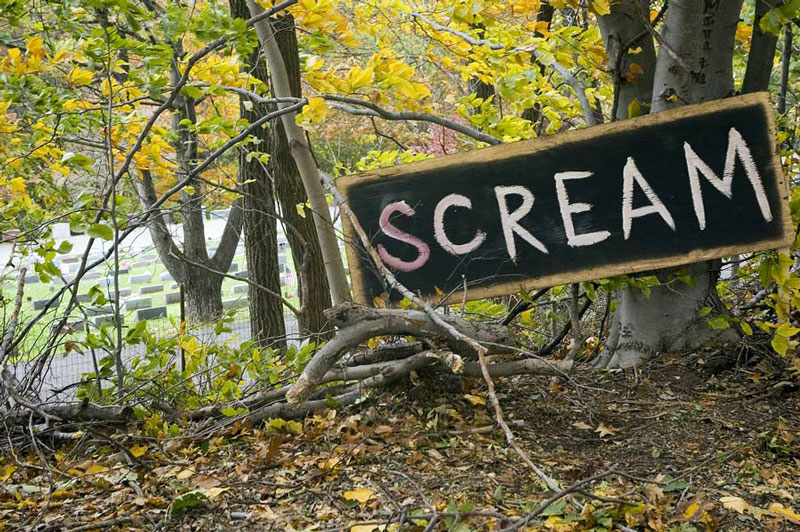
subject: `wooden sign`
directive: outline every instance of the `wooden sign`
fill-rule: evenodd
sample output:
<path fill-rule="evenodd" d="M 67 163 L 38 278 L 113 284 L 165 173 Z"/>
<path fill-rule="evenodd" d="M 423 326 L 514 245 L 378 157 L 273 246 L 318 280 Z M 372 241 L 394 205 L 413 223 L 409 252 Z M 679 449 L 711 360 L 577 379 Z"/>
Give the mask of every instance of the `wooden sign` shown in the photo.
<path fill-rule="evenodd" d="M 776 132 L 767 92 L 711 102 L 541 138 L 485 148 L 340 179 L 337 184 L 383 260 L 405 286 L 427 298 L 462 298 L 473 299 L 512 293 L 518 291 L 654 269 L 789 245 L 795 237 L 788 205 L 788 193 L 776 151 Z M 386 290 L 349 224 L 345 223 L 350 270 L 356 300 L 367 305 Z"/>

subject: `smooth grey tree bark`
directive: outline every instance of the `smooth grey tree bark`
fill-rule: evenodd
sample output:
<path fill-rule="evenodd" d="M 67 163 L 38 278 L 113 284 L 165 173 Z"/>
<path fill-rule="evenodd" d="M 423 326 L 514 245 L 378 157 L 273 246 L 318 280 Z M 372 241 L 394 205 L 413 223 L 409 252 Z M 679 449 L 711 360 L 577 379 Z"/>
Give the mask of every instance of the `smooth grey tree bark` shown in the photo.
<path fill-rule="evenodd" d="M 700 307 L 709 306 L 719 311 L 723 310 L 716 288 L 719 261 L 708 261 L 689 265 L 679 270 L 661 270 L 654 272 L 663 284 L 652 288 L 649 299 L 639 289 L 631 288 L 617 293 L 617 306 L 605 350 L 596 364 L 607 367 L 631 367 L 656 354 L 712 343 L 739 339 L 732 329 L 721 331 L 710 329 L 699 315 Z M 723 98 L 733 93 L 733 54 L 735 33 L 743 0 L 710 1 L 704 0 L 684 0 L 680 2 L 670 2 L 660 39 L 653 86 L 652 113 L 683 105 Z M 673 277 L 676 271 L 688 272 L 696 281 L 694 287 Z"/>
<path fill-rule="evenodd" d="M 611 120 L 623 120 L 629 117 L 629 107 L 633 101 L 638 101 L 646 113 L 652 97 L 656 60 L 656 56 L 653 38 L 644 22 L 642 14 L 649 12 L 649 0 L 623 0 L 611 5 L 611 11 L 608 15 L 598 16 L 598 22 L 604 42 L 615 89 L 615 99 L 612 110 L 613 114 Z M 639 51 L 634 54 L 630 53 L 631 49 Z"/>
<path fill-rule="evenodd" d="M 281 119 L 289 144 L 291 152 L 304 186 L 310 205 L 318 237 L 333 302 L 335 304 L 350 300 L 350 290 L 324 190 L 321 183 L 317 166 L 303 130 L 296 122 L 296 112 L 281 114 Z M 286 68 L 279 48 L 274 38 L 274 30 L 270 20 L 263 20 L 255 24 L 256 32 L 268 64 L 273 93 L 278 97 L 293 97 Z M 264 12 L 262 7 L 252 0 L 248 0 L 248 8 L 252 16 L 257 16 Z"/>

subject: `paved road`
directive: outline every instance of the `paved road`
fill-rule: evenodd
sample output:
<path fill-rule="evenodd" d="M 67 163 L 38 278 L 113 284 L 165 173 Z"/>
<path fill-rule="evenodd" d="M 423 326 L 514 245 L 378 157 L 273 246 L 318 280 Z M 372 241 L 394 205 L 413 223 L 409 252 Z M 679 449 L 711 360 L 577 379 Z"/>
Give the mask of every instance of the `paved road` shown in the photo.
<path fill-rule="evenodd" d="M 81 381 L 82 375 L 95 372 L 95 360 L 90 351 L 82 354 L 72 353 L 66 356 L 57 356 L 50 362 L 49 369 L 42 378 L 40 396 L 44 400 L 73 400 L 77 382 Z M 206 328 L 192 331 L 193 335 L 201 342 L 206 343 L 237 345 L 250 339 L 251 333 L 249 321 L 230 323 L 232 331 L 215 335 L 213 328 Z M 123 358 L 127 367 L 135 357 L 145 354 L 145 347 L 141 345 L 130 345 L 123 350 Z M 290 338 L 299 334 L 296 319 L 293 315 L 285 315 L 285 321 L 287 334 Z M 33 362 L 27 362 L 14 365 L 14 371 L 18 380 L 23 377 Z M 106 355 L 102 352 L 96 352 L 98 361 Z M 170 334 L 169 330 L 164 333 Z"/>

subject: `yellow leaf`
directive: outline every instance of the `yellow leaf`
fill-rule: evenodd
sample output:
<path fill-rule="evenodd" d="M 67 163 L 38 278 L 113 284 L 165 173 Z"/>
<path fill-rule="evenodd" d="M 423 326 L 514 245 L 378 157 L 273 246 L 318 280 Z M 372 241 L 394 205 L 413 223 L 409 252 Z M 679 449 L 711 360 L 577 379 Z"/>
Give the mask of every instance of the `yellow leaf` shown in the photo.
<path fill-rule="evenodd" d="M 95 465 L 91 465 L 88 469 L 87 468 L 85 474 L 90 475 L 104 472 L 109 470 L 109 468 L 105 466 L 99 465 L 93 464 Z"/>
<path fill-rule="evenodd" d="M 5 481 L 9 479 L 13 473 L 17 470 L 17 466 L 12 464 L 7 464 L 3 469 L 0 475 L 0 481 Z"/>
<path fill-rule="evenodd" d="M 181 471 L 176 475 L 176 478 L 180 480 L 184 480 L 189 478 L 195 474 L 195 471 L 191 469 L 185 469 Z"/>
<path fill-rule="evenodd" d="M 584 430 L 591 430 L 592 428 L 588 423 L 578 421 L 573 423 L 572 426 L 579 429 Z"/>
<path fill-rule="evenodd" d="M 720 501 L 725 509 L 731 510 L 741 514 L 745 514 L 745 511 L 751 510 L 751 506 L 743 499 L 739 497 L 731 496 L 720 497 Z"/>
<path fill-rule="evenodd" d="M 76 67 L 69 73 L 67 77 L 68 81 L 74 85 L 78 86 L 87 85 L 92 82 L 93 74 L 91 71 L 87 71 Z"/>
<path fill-rule="evenodd" d="M 364 487 L 362 488 L 358 488 L 354 490 L 344 492 L 344 498 L 347 500 L 353 500 L 357 502 L 362 505 L 372 498 L 375 494 L 373 490 L 369 488 Z"/>
<path fill-rule="evenodd" d="M 684 519 L 692 519 L 699 508 L 699 504 L 697 503 L 692 503 L 684 510 L 683 515 Z"/>
<path fill-rule="evenodd" d="M 592 0 L 591 4 L 595 12 L 599 15 L 606 15 L 610 13 L 610 0 Z"/>
<path fill-rule="evenodd" d="M 18 177 L 10 180 L 8 184 L 12 191 L 18 194 L 24 193 L 26 189 L 25 181 L 22 177 Z"/>
<path fill-rule="evenodd" d="M 463 397 L 469 401 L 473 406 L 482 405 L 486 405 L 486 400 L 482 397 L 469 394 L 465 394 Z"/>
<path fill-rule="evenodd" d="M 790 508 L 785 508 L 782 504 L 778 503 L 771 503 L 768 508 L 768 512 L 775 516 L 784 518 L 795 524 L 800 524 L 800 514 L 796 513 Z"/>
<path fill-rule="evenodd" d="M 209 499 L 213 500 L 221 494 L 225 492 L 229 491 L 229 488 L 223 488 L 216 487 L 205 490 L 204 493 Z"/>
<path fill-rule="evenodd" d="M 347 80 L 351 91 L 353 91 L 369 84 L 372 78 L 373 72 L 373 68 L 369 67 L 363 70 L 357 66 L 353 66 L 348 73 Z"/>
<path fill-rule="evenodd" d="M 367 525 L 356 525 L 351 527 L 350 532 L 369 532 L 382 531 L 386 530 L 386 525 L 379 525 L 369 524 Z"/>
<path fill-rule="evenodd" d="M 148 448 L 147 446 L 141 446 L 137 444 L 132 446 L 129 450 L 133 456 L 137 458 L 143 456 L 146 452 Z"/>

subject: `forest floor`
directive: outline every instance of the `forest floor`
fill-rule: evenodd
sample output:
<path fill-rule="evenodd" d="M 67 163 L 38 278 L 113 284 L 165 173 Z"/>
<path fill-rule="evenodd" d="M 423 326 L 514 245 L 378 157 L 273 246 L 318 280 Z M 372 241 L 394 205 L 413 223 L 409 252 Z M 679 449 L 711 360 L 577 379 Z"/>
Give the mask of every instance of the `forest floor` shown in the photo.
<path fill-rule="evenodd" d="M 7 530 L 161 529 L 166 530 L 389 530 L 514 530 L 626 530 L 800 530 L 800 394 L 797 384 L 782 379 L 767 363 L 723 368 L 706 354 L 668 357 L 631 372 L 578 369 L 569 380 L 529 376 L 500 379 L 496 384 L 503 411 L 519 443 L 534 462 L 563 487 L 605 471 L 612 472 L 584 487 L 598 499 L 575 494 L 553 503 L 525 528 L 518 522 L 552 495 L 532 470 L 509 448 L 486 405 L 483 382 L 452 377 L 422 377 L 382 392 L 353 407 L 322 412 L 299 423 L 273 421 L 268 427 L 231 426 L 209 438 L 188 425 L 177 438 L 153 436 L 165 427 L 157 418 L 109 437 L 98 431 L 59 447 L 50 461 L 50 472 L 22 465 L 38 461 L 31 447 L 0 462 L 0 519 Z"/>

